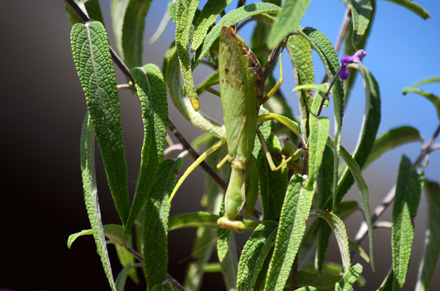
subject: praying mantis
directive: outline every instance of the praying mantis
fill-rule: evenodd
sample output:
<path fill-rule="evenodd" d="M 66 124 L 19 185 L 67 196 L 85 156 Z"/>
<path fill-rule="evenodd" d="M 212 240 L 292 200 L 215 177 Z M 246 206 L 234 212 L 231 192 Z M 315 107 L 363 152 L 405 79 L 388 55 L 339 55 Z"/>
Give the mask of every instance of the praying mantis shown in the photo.
<path fill-rule="evenodd" d="M 218 149 L 227 142 L 228 155 L 216 166 L 219 168 L 228 161 L 231 165 L 231 173 L 224 200 L 225 215 L 217 220 L 218 226 L 240 232 L 244 231 L 245 226 L 240 213 L 247 199 L 247 209 L 253 209 L 257 200 L 258 190 L 258 180 L 250 175 L 252 168 L 248 165 L 256 159 L 252 156 L 256 135 L 266 152 L 266 157 L 273 172 L 296 157 L 306 147 L 299 132 L 297 123 L 283 116 L 272 113 L 258 116 L 260 106 L 266 101 L 278 90 L 282 83 L 282 67 L 280 61 L 280 78 L 274 88 L 263 98 L 264 81 L 262 77 L 262 69 L 258 60 L 245 43 L 236 33 L 233 28 L 223 26 L 220 35 L 219 64 L 219 77 L 221 100 L 224 117 L 226 136 L 200 156 L 184 173 L 176 185 L 170 197 L 170 202 L 180 186 L 193 169 L 198 165 L 209 155 Z M 293 131 L 303 143 L 303 147 L 299 148 L 289 157 L 283 160 L 279 166 L 275 166 L 261 133 L 257 129 L 257 124 L 272 119 L 276 119 Z"/>

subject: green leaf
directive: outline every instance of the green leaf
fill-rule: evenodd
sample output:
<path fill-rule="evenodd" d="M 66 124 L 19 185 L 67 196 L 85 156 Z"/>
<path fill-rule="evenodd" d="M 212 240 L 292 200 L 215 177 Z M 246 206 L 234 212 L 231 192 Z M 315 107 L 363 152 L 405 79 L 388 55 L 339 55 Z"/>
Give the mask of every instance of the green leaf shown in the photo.
<path fill-rule="evenodd" d="M 278 225 L 275 221 L 269 220 L 265 220 L 259 225 L 244 246 L 238 267 L 237 284 L 237 290 L 250 290 L 255 283 L 259 273 L 269 253 L 275 242 Z"/>
<path fill-rule="evenodd" d="M 197 92 L 196 92 L 192 75 L 191 63 L 189 45 L 190 47 L 190 31 L 195 14 L 200 0 L 179 0 L 177 4 L 176 17 L 177 20 L 175 37 L 176 41 L 177 53 L 185 85 L 186 92 L 187 92 L 192 105 L 195 111 L 199 111 L 199 104 Z"/>
<path fill-rule="evenodd" d="M 249 17 L 260 14 L 265 13 L 277 13 L 280 9 L 278 6 L 270 3 L 253 3 L 236 9 L 231 11 L 221 18 L 220 20 L 211 30 L 206 36 L 201 47 L 199 47 L 196 55 L 193 60 L 192 68 L 194 69 L 208 52 L 211 47 L 215 41 L 219 38 L 222 26 L 237 23 Z"/>
<path fill-rule="evenodd" d="M 258 162 L 261 202 L 263 210 L 263 220 L 277 220 L 280 216 L 282 206 L 288 183 L 288 171 L 286 165 L 277 171 L 272 171 L 267 161 L 263 147 L 261 148 L 258 155 Z M 281 147 L 278 139 L 275 135 L 271 134 L 266 140 L 269 150 L 272 155 L 274 153 L 281 154 Z"/>
<path fill-rule="evenodd" d="M 405 95 L 408 93 L 413 92 L 411 93 L 416 93 L 424 97 L 432 103 L 436 109 L 438 118 L 440 119 L 440 98 L 437 96 L 433 94 L 416 88 L 410 87 L 411 88 L 407 88 L 403 89 L 402 93 Z"/>
<path fill-rule="evenodd" d="M 98 0 L 74 0 L 74 1 L 88 17 L 92 20 L 96 20 L 102 23 L 104 23 L 104 22 L 100 6 Z M 84 22 L 75 10 L 65 1 L 65 8 L 70 21 L 72 25 L 76 23 L 82 23 Z"/>
<path fill-rule="evenodd" d="M 234 290 L 236 285 L 237 279 L 237 263 L 238 261 L 236 243 L 234 237 L 234 233 L 228 230 L 230 234 L 228 237 L 229 246 L 223 260 L 221 262 L 221 268 L 225 285 L 227 290 Z"/>
<path fill-rule="evenodd" d="M 125 235 L 130 234 L 133 224 L 145 202 L 147 195 L 155 182 L 156 175 L 162 156 L 167 130 L 168 107 L 166 85 L 160 70 L 156 65 L 149 64 L 141 68 L 140 67 L 131 69 L 131 74 L 135 82 L 137 93 L 142 109 L 142 119 L 144 127 L 144 137 L 141 155 L 141 161 L 136 188 L 135 194 L 128 220 L 126 224 Z"/>
<path fill-rule="evenodd" d="M 392 247 L 393 269 L 394 277 L 393 286 L 393 290 L 401 290 L 405 282 L 411 255 L 412 243 L 414 235 L 414 227 L 413 220 L 417 212 L 420 199 L 421 191 L 423 187 L 423 174 L 417 172 L 416 168 L 407 157 L 403 155 L 400 163 L 392 214 Z"/>
<path fill-rule="evenodd" d="M 412 84 L 410 87 L 412 87 L 412 88 L 427 84 L 432 83 L 436 83 L 440 82 L 440 76 L 434 76 L 436 77 L 431 77 L 417 82 Z"/>
<path fill-rule="evenodd" d="M 354 47 L 357 47 L 361 42 L 370 24 L 370 21 L 372 17 L 373 8 L 371 0 L 351 0 L 351 7 L 353 27 L 352 40 Z"/>
<path fill-rule="evenodd" d="M 404 7 L 413 12 L 419 16 L 424 19 L 430 18 L 431 17 L 429 13 L 422 7 L 415 3 L 410 0 L 385 0 L 387 1 L 395 3 L 403 7 Z"/>
<path fill-rule="evenodd" d="M 362 176 L 362 172 L 359 166 L 356 162 L 342 145 L 340 153 L 352 175 L 358 187 L 361 194 L 364 212 L 368 230 L 369 238 L 370 249 L 371 265 L 374 271 L 374 258 L 373 229 L 371 219 L 371 213 L 369 205 L 369 192 L 368 187 L 364 180 Z M 334 141 L 329 137 L 327 145 L 334 147 Z"/>
<path fill-rule="evenodd" d="M 191 104 L 190 100 L 184 96 L 180 80 L 180 66 L 175 46 L 172 46 L 166 53 L 163 65 L 163 70 L 169 94 L 175 106 L 184 117 L 196 127 L 218 138 L 223 138 L 226 134 L 224 126 L 199 111 L 195 111 Z"/>
<path fill-rule="evenodd" d="M 415 290 L 429 290 L 440 254 L 440 186 L 438 183 L 425 179 L 424 184 L 424 191 L 426 196 L 428 209 L 427 228 L 425 236 L 425 243 L 423 256 L 419 267 L 417 284 Z"/>
<path fill-rule="evenodd" d="M 312 113 L 310 113 L 309 119 L 309 123 L 310 133 L 308 143 L 309 141 L 309 145 L 308 170 L 308 177 L 306 183 L 306 187 L 312 189 L 315 187 L 318 176 L 322 162 L 327 139 L 329 135 L 330 122 L 327 117 L 319 116 L 319 117 Z"/>
<path fill-rule="evenodd" d="M 95 173 L 95 166 L 94 143 L 95 133 L 91 117 L 87 112 L 85 117 L 82 129 L 80 147 L 80 156 L 84 196 L 88 216 L 97 248 L 97 252 L 100 257 L 106 275 L 110 285 L 111 290 L 117 291 L 116 290 L 115 284 L 112 272 L 111 265 L 107 250 L 107 246 L 105 238 L 103 226 L 101 218 L 101 213 L 99 205 L 97 189 Z"/>
<path fill-rule="evenodd" d="M 285 0 L 283 4 L 282 8 L 275 21 L 271 29 L 268 39 L 268 46 L 271 50 L 286 37 L 289 33 L 297 30 L 298 26 L 310 3 L 310 0 Z"/>
<path fill-rule="evenodd" d="M 266 290 L 282 290 L 290 273 L 291 268 L 303 237 L 313 198 L 314 190 L 304 187 L 305 182 L 301 175 L 296 174 L 291 179 L 286 193 L 284 202 L 281 213 L 279 228 L 277 234 L 274 252 L 271 262 L 271 267 L 266 279 Z"/>
<path fill-rule="evenodd" d="M 132 68 L 136 66 L 140 66 L 143 64 L 142 59 L 143 38 L 145 23 L 145 19 L 149 9 L 152 0 L 112 0 L 112 13 L 113 29 L 117 46 L 123 60 L 127 67 Z"/>
<path fill-rule="evenodd" d="M 353 285 L 357 280 L 362 272 L 363 268 L 361 264 L 355 264 L 357 265 L 353 266 L 348 270 L 344 274 L 342 279 L 338 282 L 336 288 L 335 286 L 335 290 L 340 291 L 351 291 Z"/>
<path fill-rule="evenodd" d="M 349 242 L 345 226 L 343 222 L 339 217 L 334 214 L 330 212 L 323 211 L 318 212 L 318 216 L 326 221 L 332 230 L 335 235 L 337 241 L 341 256 L 343 266 L 346 273 L 350 268 L 351 263 L 350 260 L 349 246 Z"/>
<path fill-rule="evenodd" d="M 386 291 L 393 290 L 393 283 L 394 277 L 393 272 L 391 269 L 390 271 L 378 290 L 379 291 Z"/>
<path fill-rule="evenodd" d="M 295 290 L 298 291 L 316 291 L 319 289 L 315 289 L 317 288 L 310 286 L 306 286 L 308 287 L 302 287 Z"/>
<path fill-rule="evenodd" d="M 170 282 L 163 282 L 158 284 L 153 287 L 152 287 L 151 291 L 175 291 L 175 290 Z"/>
<path fill-rule="evenodd" d="M 371 151 L 372 151 L 381 119 L 381 103 L 379 87 L 373 75 L 363 66 L 360 63 L 357 67 L 363 78 L 365 90 L 365 110 L 362 127 L 359 140 L 354 153 L 353 158 L 361 169 L 363 169 Z M 338 184 L 336 201 L 336 205 L 339 204 L 342 199 L 354 183 L 353 175 L 349 169 L 345 169 L 341 179 Z"/>
<path fill-rule="evenodd" d="M 307 40 L 300 36 L 296 35 L 291 35 L 286 44 L 290 57 L 294 71 L 295 80 L 296 86 L 298 86 L 315 83 L 314 71 L 313 67 L 311 46 Z M 301 123 L 306 129 L 307 137 L 309 133 L 309 127 L 308 129 L 309 122 L 308 120 L 313 100 L 313 90 L 308 90 L 304 89 L 297 92 L 300 107 L 301 117 Z"/>
<path fill-rule="evenodd" d="M 140 267 L 142 267 L 142 264 L 138 263 L 138 264 L 131 263 L 127 265 L 123 268 L 123 269 L 119 274 L 116 280 L 115 284 L 118 291 L 124 291 L 126 282 L 129 275 L 130 274 L 136 274 L 135 272 L 135 268 Z"/>
<path fill-rule="evenodd" d="M 339 61 L 333 46 L 331 42 L 319 31 L 310 27 L 306 27 L 297 32 L 306 39 L 314 50 L 318 53 L 325 67 L 329 80 L 332 80 L 338 73 L 340 69 L 339 65 Z M 339 163 L 339 155 L 341 139 L 341 131 L 344 106 L 344 92 L 342 82 L 339 78 L 335 83 L 333 89 L 333 94 L 335 129 L 335 140 L 336 144 L 334 158 L 334 187 L 336 187 L 337 177 L 337 171 Z M 332 192 L 336 194 L 336 189 Z"/>
<path fill-rule="evenodd" d="M 76 67 L 86 98 L 87 106 L 100 148 L 109 185 L 117 211 L 123 223 L 128 219 L 129 207 L 128 182 L 120 116 L 119 102 L 114 70 L 110 53 L 108 47 L 108 41 L 105 29 L 100 22 L 93 21 L 85 24 L 75 24 L 72 29 L 71 38 L 73 56 Z"/>
<path fill-rule="evenodd" d="M 206 88 L 210 86 L 215 85 L 219 83 L 219 73 L 217 69 L 216 71 L 215 71 L 201 82 L 197 87 L 197 93 L 200 93 L 206 90 L 207 92 Z"/>
<path fill-rule="evenodd" d="M 230 239 L 231 235 L 231 230 L 225 228 L 221 228 L 217 226 L 217 253 L 219 261 L 222 263 L 228 252 Z M 223 217 L 225 213 L 224 204 L 224 199 L 222 199 L 222 202 L 219 214 L 218 218 L 219 217 Z"/>
<path fill-rule="evenodd" d="M 79 237 L 87 235 L 92 235 L 93 233 L 92 229 L 88 229 L 69 235 L 67 243 L 68 248 L 71 249 L 72 245 L 78 237 Z"/>
<path fill-rule="evenodd" d="M 366 162 L 364 168 L 365 168 L 385 153 L 385 152 L 390 151 L 404 144 L 417 141 L 422 142 L 423 140 L 418 130 L 412 127 L 408 126 L 404 126 L 389 130 L 375 140 L 371 153 Z"/>
<path fill-rule="evenodd" d="M 156 183 L 147 198 L 145 206 L 144 227 L 144 247 L 143 254 L 146 259 L 144 263 L 144 269 L 147 286 L 151 287 L 167 279 L 168 253 L 168 247 L 167 243 L 168 235 L 168 225 L 169 207 L 168 203 L 169 195 L 172 191 L 177 178 L 177 174 L 181 167 L 182 163 L 182 159 L 173 160 L 168 159 L 161 162 L 157 176 Z"/>
<path fill-rule="evenodd" d="M 357 244 L 353 241 L 349 239 L 349 243 L 350 247 L 358 253 L 360 257 L 364 259 L 367 263 L 370 263 L 370 259 L 368 255 L 365 251 L 361 246 Z"/>
<path fill-rule="evenodd" d="M 338 275 L 330 275 L 332 276 L 326 275 L 318 274 L 306 271 L 298 271 L 297 276 L 297 285 L 300 286 L 313 286 L 320 289 L 329 288 L 334 288 L 335 284 L 340 280 L 342 276 Z"/>
<path fill-rule="evenodd" d="M 225 9 L 227 5 L 229 5 L 232 0 L 208 0 L 202 10 L 200 14 L 197 18 L 194 25 L 195 26 L 192 45 L 191 44 L 191 48 L 194 52 L 201 45 L 210 27 L 215 21 L 220 13 Z"/>

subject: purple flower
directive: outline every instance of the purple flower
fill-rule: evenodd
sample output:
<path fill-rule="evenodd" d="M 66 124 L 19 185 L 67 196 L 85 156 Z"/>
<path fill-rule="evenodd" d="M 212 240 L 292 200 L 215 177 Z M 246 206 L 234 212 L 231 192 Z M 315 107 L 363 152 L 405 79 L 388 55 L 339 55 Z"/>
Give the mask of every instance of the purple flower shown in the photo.
<path fill-rule="evenodd" d="M 348 78 L 349 74 L 347 67 L 349 64 L 354 63 L 360 63 L 363 57 L 366 56 L 366 51 L 362 50 L 358 50 L 353 56 L 346 55 L 342 56 L 341 61 L 341 68 L 339 74 L 339 75 L 342 80 L 346 80 Z"/>

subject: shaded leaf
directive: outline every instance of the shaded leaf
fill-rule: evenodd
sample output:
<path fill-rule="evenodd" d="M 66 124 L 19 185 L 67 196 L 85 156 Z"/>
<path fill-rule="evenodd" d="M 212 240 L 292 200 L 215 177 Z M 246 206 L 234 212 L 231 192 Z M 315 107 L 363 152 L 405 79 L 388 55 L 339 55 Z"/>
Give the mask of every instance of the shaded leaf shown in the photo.
<path fill-rule="evenodd" d="M 131 228 L 145 202 L 147 195 L 153 186 L 161 159 L 167 132 L 168 104 L 166 87 L 165 82 L 159 68 L 155 65 L 149 64 L 141 68 L 139 67 L 131 69 L 131 74 L 135 82 L 137 93 L 142 109 L 142 118 L 144 129 L 144 136 L 141 157 L 141 162 L 136 187 L 135 194 L 129 216 L 126 226 L 125 235 L 127 235 L 131 232 Z"/>
<path fill-rule="evenodd" d="M 129 275 L 130 274 L 136 274 L 135 272 L 135 268 L 140 267 L 142 267 L 142 264 L 131 264 L 133 263 L 126 265 L 123 269 L 119 274 L 116 280 L 116 287 L 118 291 L 124 291 L 126 282 Z"/>
<path fill-rule="evenodd" d="M 440 186 L 438 183 L 424 179 L 424 188 L 427 201 L 428 213 L 427 224 L 427 228 L 425 236 L 425 243 L 423 256 L 419 268 L 416 290 L 429 290 L 440 254 Z"/>
<path fill-rule="evenodd" d="M 168 218 L 170 209 L 168 203 L 169 196 L 175 184 L 177 178 L 177 174 L 181 167 L 182 163 L 182 159 L 174 160 L 163 160 L 160 165 L 158 170 L 156 183 L 147 197 L 145 206 L 144 227 L 144 247 L 143 254 L 146 259 L 144 262 L 144 268 L 145 276 L 149 289 L 153 286 L 167 279 L 168 253 L 168 246 L 167 242 L 168 236 Z"/>
<path fill-rule="evenodd" d="M 89 19 L 98 21 L 102 23 L 104 23 L 104 22 L 100 6 L 98 0 L 74 0 L 74 1 L 80 8 L 89 18 Z M 65 8 L 70 21 L 72 25 L 76 23 L 82 23 L 84 22 L 75 10 L 65 1 Z"/>
<path fill-rule="evenodd" d="M 352 42 L 355 48 L 360 44 L 363 38 L 365 33 L 369 27 L 373 9 L 371 2 L 371 0 L 351 0 L 352 23 L 353 24 Z"/>
<path fill-rule="evenodd" d="M 337 284 L 335 288 L 335 291 L 351 291 L 353 285 L 359 277 L 362 272 L 363 268 L 361 264 L 357 264 L 354 266 L 350 267 L 350 269 L 346 271 L 341 280 Z"/>
<path fill-rule="evenodd" d="M 237 285 L 237 290 L 251 290 L 257 279 L 259 273 L 269 253 L 275 242 L 278 225 L 275 221 L 269 220 L 265 220 L 257 227 L 247 242 L 243 249 L 238 266 Z"/>
<path fill-rule="evenodd" d="M 271 29 L 270 33 L 268 37 L 268 48 L 272 49 L 279 43 L 291 32 L 297 30 L 299 24 L 308 7 L 310 0 L 285 0 L 283 4 L 282 8 L 277 17 Z"/>
<path fill-rule="evenodd" d="M 116 290 L 115 284 L 112 272 L 111 265 L 107 250 L 107 246 L 105 238 L 103 226 L 101 218 L 101 213 L 98 198 L 95 171 L 94 141 L 95 133 L 90 115 L 87 113 L 85 117 L 82 129 L 80 146 L 81 168 L 85 203 L 97 250 L 98 255 L 100 256 L 103 268 L 109 282 L 111 290 Z"/>
<path fill-rule="evenodd" d="M 87 106 L 100 148 L 109 185 L 117 211 L 123 223 L 128 219 L 129 206 L 127 168 L 126 166 L 121 124 L 120 115 L 119 101 L 114 71 L 111 56 L 108 47 L 108 41 L 105 29 L 100 22 L 93 21 L 85 24 L 78 23 L 73 26 L 71 34 L 71 39 L 74 62 L 84 91 L 86 96 Z"/>
<path fill-rule="evenodd" d="M 392 247 L 393 269 L 394 280 L 393 281 L 393 290 L 400 290 L 405 282 L 411 255 L 412 243 L 414 235 L 414 227 L 413 220 L 416 215 L 420 199 L 421 192 L 423 185 L 423 174 L 418 173 L 416 169 L 411 162 L 406 156 L 402 156 L 399 168 L 392 214 Z"/>
<path fill-rule="evenodd" d="M 301 175 L 296 174 L 291 178 L 285 197 L 284 203 L 282 208 L 279 226 L 277 234 L 274 252 L 272 257 L 271 264 L 266 280 L 266 290 L 282 290 L 290 273 L 291 268 L 297 253 L 304 234 L 307 218 L 308 220 L 311 204 L 313 199 L 314 189 L 308 189 L 304 186 L 305 182 Z"/>
<path fill-rule="evenodd" d="M 297 285 L 300 286 L 313 286 L 319 289 L 328 288 L 334 288 L 335 284 L 340 280 L 342 276 L 338 275 L 324 275 L 300 270 L 297 274 Z"/>

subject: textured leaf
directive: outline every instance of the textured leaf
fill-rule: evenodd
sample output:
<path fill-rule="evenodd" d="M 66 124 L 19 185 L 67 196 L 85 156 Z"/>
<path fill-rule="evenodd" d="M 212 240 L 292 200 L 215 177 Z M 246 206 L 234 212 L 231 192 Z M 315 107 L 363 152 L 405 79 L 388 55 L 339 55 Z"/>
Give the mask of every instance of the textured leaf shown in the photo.
<path fill-rule="evenodd" d="M 92 229 L 88 229 L 69 235 L 67 243 L 67 245 L 69 249 L 71 248 L 73 243 L 74 243 L 76 239 L 82 236 L 88 235 L 92 235 L 93 233 Z"/>
<path fill-rule="evenodd" d="M 135 273 L 135 269 L 136 267 L 140 267 L 143 265 L 139 264 L 127 264 L 119 274 L 116 280 L 116 287 L 118 291 L 124 291 L 126 282 L 129 275 L 130 274 L 137 274 Z"/>
<path fill-rule="evenodd" d="M 266 159 L 264 149 L 261 149 L 258 155 L 258 164 L 260 184 L 260 188 L 261 202 L 263 210 L 263 220 L 276 220 L 279 218 L 285 195 L 288 184 L 288 173 L 286 165 L 277 171 L 272 171 Z M 277 137 L 271 134 L 266 140 L 270 153 L 281 153 L 281 148 Z"/>
<path fill-rule="evenodd" d="M 298 291 L 316 291 L 319 289 L 315 289 L 317 288 L 310 286 L 306 286 L 308 287 L 302 287 L 295 290 Z"/>
<path fill-rule="evenodd" d="M 215 21 L 221 12 L 233 0 L 208 0 L 204 7 L 203 7 L 202 11 L 195 21 L 195 27 L 192 45 L 191 44 L 191 49 L 194 51 L 201 45 L 210 27 Z"/>
<path fill-rule="evenodd" d="M 200 0 L 179 0 L 177 4 L 176 19 L 177 20 L 175 37 L 176 41 L 177 53 L 179 60 L 182 73 L 185 84 L 185 88 L 195 112 L 199 110 L 199 104 L 197 92 L 196 92 L 192 75 L 190 52 L 189 45 L 190 47 L 190 31 L 195 14 Z"/>
<path fill-rule="evenodd" d="M 342 276 L 338 275 L 331 275 L 333 276 L 318 274 L 306 271 L 298 271 L 297 276 L 297 285 L 300 286 L 313 286 L 319 289 L 330 288 L 334 288 L 335 284 L 340 280 Z"/>
<path fill-rule="evenodd" d="M 225 258 L 228 252 L 229 248 L 231 233 L 231 229 L 221 228 L 217 226 L 217 253 L 219 261 L 222 262 Z M 224 204 L 224 200 L 223 198 L 221 208 L 219 213 L 219 217 L 223 217 L 225 213 Z"/>
<path fill-rule="evenodd" d="M 322 162 L 328 136 L 329 136 L 330 121 L 327 117 L 319 116 L 319 117 L 312 113 L 311 112 L 309 119 L 309 123 L 310 133 L 308 143 L 309 141 L 309 145 L 308 170 L 308 177 L 306 183 L 306 187 L 313 188 L 316 183 Z"/>
<path fill-rule="evenodd" d="M 319 217 L 325 220 L 328 224 L 332 230 L 335 235 L 337 241 L 341 256 L 343 266 L 346 273 L 349 269 L 351 264 L 350 261 L 349 242 L 345 226 L 343 222 L 339 217 L 332 213 L 327 211 L 319 212 Z"/>
<path fill-rule="evenodd" d="M 417 284 L 415 290 L 429 290 L 440 254 L 440 185 L 434 181 L 425 180 L 424 185 L 424 189 L 427 201 L 428 210 L 427 227 L 425 238 L 425 243 L 423 256 L 419 267 Z"/>
<path fill-rule="evenodd" d="M 413 12 L 419 16 L 424 19 L 430 18 L 431 17 L 429 13 L 422 7 L 415 3 L 410 0 L 385 0 L 387 1 L 395 3 L 404 7 Z"/>
<path fill-rule="evenodd" d="M 175 290 L 171 284 L 170 282 L 164 282 L 159 284 L 158 284 L 154 286 L 151 290 L 154 291 L 173 291 Z"/>
<path fill-rule="evenodd" d="M 401 290 L 405 282 L 411 255 L 412 243 L 414 235 L 414 227 L 413 220 L 416 216 L 423 184 L 423 174 L 418 173 L 416 169 L 411 162 L 406 156 L 402 156 L 400 164 L 396 187 L 395 197 L 392 214 L 392 247 L 393 269 L 394 278 L 393 283 L 393 290 Z"/>
<path fill-rule="evenodd" d="M 278 225 L 275 221 L 269 220 L 265 220 L 256 228 L 243 249 L 238 266 L 237 285 L 237 290 L 250 290 L 256 281 L 263 264 L 275 242 Z"/>
<path fill-rule="evenodd" d="M 364 80 L 365 94 L 365 109 L 361 133 L 353 157 L 361 170 L 364 166 L 374 145 L 381 118 L 381 103 L 379 87 L 373 75 L 367 69 L 360 64 L 358 68 Z M 341 179 L 338 184 L 338 189 L 336 200 L 336 205 L 339 204 L 342 199 L 354 183 L 353 175 L 349 169 L 345 169 Z"/>
<path fill-rule="evenodd" d="M 99 2 L 98 0 L 75 0 L 75 2 L 81 9 L 89 18 L 89 19 L 98 21 L 102 23 L 104 23 Z M 72 25 L 76 23 L 82 23 L 84 22 L 75 10 L 65 1 L 64 0 L 67 14 Z"/>
<path fill-rule="evenodd" d="M 133 224 L 145 202 L 147 195 L 155 182 L 156 175 L 162 156 L 167 130 L 168 107 L 166 85 L 160 70 L 156 65 L 149 64 L 141 68 L 140 67 L 131 69 L 131 74 L 135 82 L 137 93 L 142 109 L 142 117 L 144 128 L 144 137 L 141 155 L 141 163 L 136 188 L 135 195 L 130 212 L 129 218 L 126 224 L 126 235 L 130 233 Z"/>
<path fill-rule="evenodd" d="M 167 279 L 168 253 L 168 247 L 167 243 L 168 235 L 168 222 L 169 210 L 168 199 L 177 179 L 177 174 L 181 167 L 182 163 L 182 159 L 172 160 L 168 159 L 161 162 L 157 176 L 157 181 L 147 199 L 145 206 L 144 227 L 144 248 L 143 253 L 145 260 L 144 265 L 145 277 L 149 288 Z"/>
<path fill-rule="evenodd" d="M 361 264 L 355 264 L 357 265 L 351 267 L 350 269 L 346 271 L 342 278 L 340 282 L 338 282 L 335 291 L 350 291 L 354 288 L 352 288 L 353 285 L 359 277 L 362 272 L 363 268 Z"/>
<path fill-rule="evenodd" d="M 372 15 L 373 7 L 370 0 L 351 0 L 351 7 L 353 27 L 352 40 L 354 47 L 357 47 L 359 43 L 361 43 L 362 39 L 370 24 L 370 20 Z"/>
<path fill-rule="evenodd" d="M 304 187 L 304 182 L 301 175 L 296 174 L 291 178 L 286 194 L 281 214 L 279 228 L 277 234 L 274 252 L 272 257 L 271 264 L 266 280 L 266 290 L 283 290 L 285 284 L 302 240 L 310 210 L 311 205 L 313 198 L 314 190 Z"/>
<path fill-rule="evenodd" d="M 201 47 L 200 46 L 195 57 L 193 60 L 192 68 L 194 69 L 208 52 L 211 47 L 215 41 L 219 38 L 221 29 L 225 25 L 229 25 L 240 22 L 240 21 L 252 16 L 264 13 L 277 13 L 280 9 L 278 6 L 270 3 L 253 3 L 236 9 L 231 11 L 224 16 L 211 30 L 206 36 Z"/>
<path fill-rule="evenodd" d="M 291 32 L 297 30 L 299 24 L 308 7 L 310 0 L 285 0 L 283 4 L 282 8 L 275 21 L 271 29 L 268 39 L 268 47 L 271 49 L 275 47 L 279 43 Z"/>
<path fill-rule="evenodd" d="M 225 285 L 227 290 L 235 290 L 236 287 L 237 277 L 238 261 L 236 243 L 234 237 L 234 233 L 229 230 L 230 234 L 229 239 L 229 247 L 225 256 L 221 263 L 221 268 Z"/>
<path fill-rule="evenodd" d="M 302 29 L 297 32 L 306 39 L 314 50 L 318 53 L 323 63 L 330 81 L 336 76 L 340 69 L 338 58 L 331 42 L 322 33 L 315 29 L 308 27 Z M 335 129 L 335 140 L 336 144 L 334 158 L 334 187 L 336 187 L 337 175 L 336 175 L 339 163 L 339 156 L 341 137 L 341 131 L 344 106 L 344 92 L 342 82 L 340 79 L 335 82 L 333 89 L 333 94 Z M 336 189 L 332 192 L 336 194 Z"/>
<path fill-rule="evenodd" d="M 199 111 L 195 111 L 191 104 L 190 100 L 184 96 L 180 80 L 180 66 L 175 46 L 172 46 L 166 53 L 163 65 L 163 70 L 169 94 L 175 106 L 184 117 L 196 127 L 218 138 L 223 138 L 226 134 L 224 126 Z"/>
<path fill-rule="evenodd" d="M 119 0 L 115 1 L 112 1 L 112 12 L 113 28 L 118 49 L 125 64 L 130 68 L 137 66 L 141 66 L 143 64 L 142 59 L 143 37 L 145 24 L 145 19 L 149 9 L 152 0 Z"/>
<path fill-rule="evenodd" d="M 72 49 L 75 65 L 84 91 L 86 96 L 87 106 L 100 148 L 109 185 L 117 211 L 123 223 L 128 219 L 129 205 L 127 169 L 126 165 L 122 134 L 118 94 L 112 61 L 108 47 L 108 42 L 106 32 L 102 24 L 98 22 L 94 21 L 83 24 L 75 24 L 72 29 L 71 36 Z"/>
<path fill-rule="evenodd" d="M 431 102 L 434 106 L 436 110 L 438 118 L 440 119 L 440 98 L 437 96 L 431 93 L 415 88 L 411 87 L 412 88 L 407 88 L 402 91 L 402 92 L 405 96 L 408 93 L 416 93 L 424 97 Z"/>
<path fill-rule="evenodd" d="M 96 183 L 95 170 L 94 141 L 95 134 L 91 116 L 87 113 L 84 120 L 81 136 L 80 150 L 82 178 L 83 183 L 84 197 L 86 208 L 97 248 L 97 252 L 100 257 L 106 275 L 110 285 L 111 290 L 116 290 L 115 284 L 112 272 L 111 265 L 107 250 L 107 246 L 105 238 L 98 198 L 97 187 Z"/>
<path fill-rule="evenodd" d="M 408 126 L 404 126 L 402 127 L 395 128 L 388 131 L 376 139 L 370 155 L 368 159 L 365 164 L 364 168 L 365 168 L 385 153 L 385 152 L 390 151 L 404 144 L 417 141 L 422 142 L 422 138 L 418 130 L 412 127 Z"/>
<path fill-rule="evenodd" d="M 362 172 L 359 166 L 356 162 L 346 150 L 342 145 L 340 153 L 352 175 L 358 187 L 361 194 L 364 212 L 368 230 L 370 249 L 371 265 L 374 271 L 374 260 L 373 229 L 371 219 L 371 213 L 369 205 L 369 192 L 368 187 L 364 180 L 362 176 Z M 327 144 L 333 147 L 333 142 L 330 137 Z"/>

